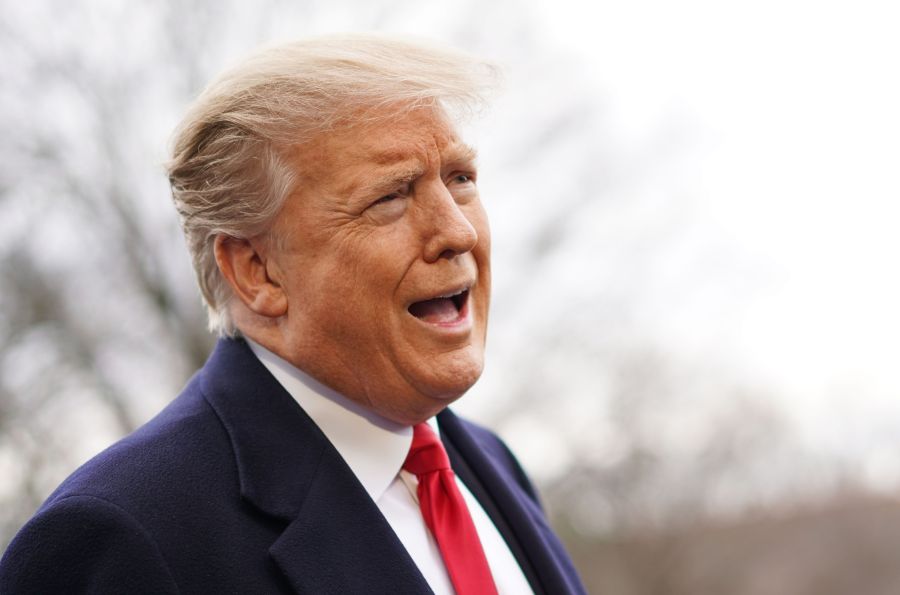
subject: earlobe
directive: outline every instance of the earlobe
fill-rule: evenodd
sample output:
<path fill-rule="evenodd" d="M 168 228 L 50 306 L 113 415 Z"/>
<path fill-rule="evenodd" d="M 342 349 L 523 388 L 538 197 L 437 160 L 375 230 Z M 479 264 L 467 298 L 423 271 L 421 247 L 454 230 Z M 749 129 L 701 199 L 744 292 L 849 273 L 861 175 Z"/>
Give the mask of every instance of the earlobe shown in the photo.
<path fill-rule="evenodd" d="M 260 243 L 252 240 L 219 235 L 215 238 L 214 251 L 217 264 L 237 299 L 245 306 L 256 314 L 270 318 L 282 317 L 287 311 L 287 299 L 281 284 L 273 273 Z"/>

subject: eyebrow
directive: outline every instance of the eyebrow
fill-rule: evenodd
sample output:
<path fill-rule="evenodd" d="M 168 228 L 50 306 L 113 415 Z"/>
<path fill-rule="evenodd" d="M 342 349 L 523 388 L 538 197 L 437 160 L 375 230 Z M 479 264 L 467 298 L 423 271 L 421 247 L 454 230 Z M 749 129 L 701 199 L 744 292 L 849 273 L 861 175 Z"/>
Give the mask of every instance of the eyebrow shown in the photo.
<path fill-rule="evenodd" d="M 441 152 L 442 161 L 456 162 L 473 161 L 477 160 L 477 150 L 473 147 L 467 144 L 460 142 L 456 142 L 451 145 Z M 412 158 L 409 150 L 388 150 L 375 154 L 372 158 L 372 163 L 379 165 L 392 165 L 401 162 L 408 161 Z"/>
<path fill-rule="evenodd" d="M 476 162 L 478 154 L 476 149 L 470 145 L 463 143 L 456 143 L 448 149 L 446 154 L 442 155 L 445 161 L 452 163 L 467 162 Z"/>
<path fill-rule="evenodd" d="M 425 169 L 420 163 L 400 163 L 393 168 L 378 172 L 376 177 L 367 181 L 353 181 L 344 189 L 344 193 L 354 200 L 363 200 L 375 194 L 389 191 L 404 184 L 412 181 L 422 175 Z M 373 172 L 368 171 L 363 177 L 373 176 Z"/>
<path fill-rule="evenodd" d="M 410 164 L 386 171 L 380 174 L 378 179 L 366 185 L 370 190 L 387 190 L 411 182 L 424 174 L 425 168 L 418 164 Z"/>
<path fill-rule="evenodd" d="M 407 150 L 388 150 L 373 155 L 370 162 L 376 166 L 388 166 L 377 173 L 377 178 L 369 182 L 359 183 L 355 181 L 344 187 L 343 194 L 350 196 L 352 200 L 361 200 L 382 192 L 386 192 L 410 182 L 424 174 L 426 167 L 420 162 Z M 444 164 L 456 165 L 462 163 L 474 162 L 478 156 L 475 147 L 462 143 L 455 143 L 441 153 L 441 159 Z M 368 175 L 372 174 L 371 170 Z"/>

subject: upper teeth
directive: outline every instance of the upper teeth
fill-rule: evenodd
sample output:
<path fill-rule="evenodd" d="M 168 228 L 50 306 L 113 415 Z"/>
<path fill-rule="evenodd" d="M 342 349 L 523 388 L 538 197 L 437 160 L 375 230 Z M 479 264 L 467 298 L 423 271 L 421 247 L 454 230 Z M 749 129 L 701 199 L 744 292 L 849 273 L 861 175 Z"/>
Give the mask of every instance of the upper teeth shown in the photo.
<path fill-rule="evenodd" d="M 461 294 L 467 290 L 463 289 L 456 292 L 438 296 L 435 299 L 451 298 Z"/>

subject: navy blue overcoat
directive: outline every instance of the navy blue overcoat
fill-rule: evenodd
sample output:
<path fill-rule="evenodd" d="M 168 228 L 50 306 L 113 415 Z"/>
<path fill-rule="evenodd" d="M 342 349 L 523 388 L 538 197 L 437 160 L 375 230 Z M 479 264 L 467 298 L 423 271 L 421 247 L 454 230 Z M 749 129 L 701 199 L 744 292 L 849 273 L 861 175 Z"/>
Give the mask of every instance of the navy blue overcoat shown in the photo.
<path fill-rule="evenodd" d="M 200 593 L 418 594 L 431 592 L 409 555 L 360 483 L 325 436 L 240 339 L 223 339 L 180 396 L 150 422 L 91 460 L 66 480 L 20 531 L 0 561 L 0 593 L 6 595 L 67 593 L 189 594 Z M 531 484 L 510 452 L 495 435 L 446 411 L 437 416 L 453 468 L 485 508 L 516 556 L 535 592 L 555 595 L 585 592 L 567 555 L 548 525 Z"/>

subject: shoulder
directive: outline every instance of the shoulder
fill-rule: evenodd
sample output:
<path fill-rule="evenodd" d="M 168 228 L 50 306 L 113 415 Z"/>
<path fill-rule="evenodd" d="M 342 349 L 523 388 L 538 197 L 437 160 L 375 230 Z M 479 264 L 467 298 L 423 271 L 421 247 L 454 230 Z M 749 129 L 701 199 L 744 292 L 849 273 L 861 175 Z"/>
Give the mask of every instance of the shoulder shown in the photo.
<path fill-rule="evenodd" d="M 213 410 L 205 400 L 196 381 L 192 381 L 176 399 L 153 419 L 130 435 L 117 442 L 87 462 L 66 479 L 48 499 L 44 506 L 48 506 L 57 500 L 77 495 L 91 496 L 114 503 L 125 509 L 138 509 L 147 501 L 157 501 L 173 491 L 182 492 L 187 485 L 203 480 L 232 459 L 227 435 Z"/>
<path fill-rule="evenodd" d="M 115 504 L 94 496 L 74 495 L 59 498 L 43 508 L 19 533 L 0 563 L 0 590 L 4 593 L 97 592 L 172 593 L 177 591 L 174 580 L 155 542 L 129 513 Z"/>
<path fill-rule="evenodd" d="M 227 436 L 211 407 L 207 404 L 195 381 L 191 382 L 179 397 L 151 421 L 85 463 L 58 487 L 12 541 L 0 562 L 0 593 L 85 592 L 169 593 L 175 591 L 175 585 L 164 554 L 166 542 L 175 539 L 185 518 L 191 516 L 198 504 L 184 495 L 227 491 L 222 485 L 234 483 L 233 461 Z"/>

